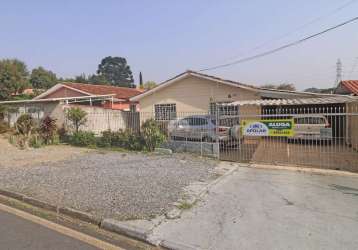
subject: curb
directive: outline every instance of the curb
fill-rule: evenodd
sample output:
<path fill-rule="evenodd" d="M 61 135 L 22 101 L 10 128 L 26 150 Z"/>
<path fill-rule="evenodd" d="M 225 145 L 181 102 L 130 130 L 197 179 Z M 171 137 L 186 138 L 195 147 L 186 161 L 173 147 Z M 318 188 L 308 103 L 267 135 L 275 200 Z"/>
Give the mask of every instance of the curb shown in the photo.
<path fill-rule="evenodd" d="M 147 242 L 149 242 L 147 239 L 151 231 L 146 230 L 132 225 L 112 219 L 105 219 L 100 223 L 100 228 L 110 231 L 128 236 Z"/>
<path fill-rule="evenodd" d="M 274 165 L 254 164 L 249 164 L 241 165 L 239 162 L 238 165 L 240 167 L 244 167 L 260 169 L 279 170 L 286 170 L 291 171 L 308 173 L 315 174 L 330 175 L 349 176 L 354 177 L 358 177 L 358 173 L 355 173 L 341 170 L 325 169 L 314 168 L 304 167 L 290 166 Z"/>
<path fill-rule="evenodd" d="M 32 205 L 36 207 L 55 212 L 59 214 L 65 215 L 70 217 L 76 219 L 99 226 L 100 228 L 120 234 L 128 236 L 138 240 L 140 240 L 152 245 L 154 244 L 147 239 L 151 231 L 145 230 L 123 222 L 117 221 L 113 219 L 102 219 L 85 212 L 80 211 L 72 208 L 64 207 L 59 207 L 43 201 L 15 192 L 10 191 L 8 190 L 0 189 L 0 195 L 10 198 Z"/>
<path fill-rule="evenodd" d="M 85 221 L 86 222 L 91 223 L 96 225 L 100 225 L 101 221 L 101 219 L 94 216 L 88 213 L 83 212 L 78 210 L 66 207 L 61 207 L 58 209 L 59 213 L 61 213 L 68 216 Z"/>
<path fill-rule="evenodd" d="M 174 250 L 200 250 L 200 248 L 198 248 L 191 246 L 176 242 L 172 241 L 164 240 L 160 242 L 159 246 L 169 249 Z"/>
<path fill-rule="evenodd" d="M 10 191 L 8 190 L 0 189 L 0 195 L 18 200 L 34 206 L 40 208 L 52 211 L 61 214 L 69 216 L 75 219 L 77 219 L 94 224 L 98 225 L 101 223 L 101 219 L 96 217 L 92 215 L 72 208 L 64 207 L 59 207 L 49 203 L 15 192 Z"/>

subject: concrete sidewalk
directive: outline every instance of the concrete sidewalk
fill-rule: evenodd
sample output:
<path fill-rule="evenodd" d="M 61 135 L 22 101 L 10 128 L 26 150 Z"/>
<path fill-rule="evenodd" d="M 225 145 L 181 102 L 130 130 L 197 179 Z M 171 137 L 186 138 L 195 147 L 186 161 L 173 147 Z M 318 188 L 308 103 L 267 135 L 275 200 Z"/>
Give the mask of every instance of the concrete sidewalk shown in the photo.
<path fill-rule="evenodd" d="M 151 237 L 180 243 L 201 249 L 357 249 L 358 243 L 358 177 L 320 175 L 280 170 L 272 170 L 248 168 L 240 168 L 233 175 L 229 176 L 211 188 L 205 199 L 192 209 L 183 213 L 181 219 L 163 222 L 155 229 Z"/>

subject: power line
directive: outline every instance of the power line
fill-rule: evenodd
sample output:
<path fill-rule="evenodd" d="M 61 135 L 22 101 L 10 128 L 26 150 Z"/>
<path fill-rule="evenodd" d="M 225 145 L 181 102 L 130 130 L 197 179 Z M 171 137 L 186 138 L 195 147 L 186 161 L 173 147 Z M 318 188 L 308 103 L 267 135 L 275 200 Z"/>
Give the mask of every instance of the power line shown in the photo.
<path fill-rule="evenodd" d="M 212 70 L 220 68 L 226 67 L 245 62 L 249 61 L 269 55 L 277 52 L 282 50 L 299 44 L 316 37 L 333 30 L 358 20 L 358 16 L 349 20 L 334 26 L 326 29 L 322 31 L 293 42 L 287 44 L 271 50 L 251 56 L 236 60 L 232 62 L 211 67 L 205 68 L 198 70 L 200 72 Z"/>
<path fill-rule="evenodd" d="M 273 42 L 275 42 L 287 37 L 296 32 L 302 30 L 307 27 L 320 21 L 323 19 L 335 14 L 340 11 L 352 4 L 356 2 L 358 0 L 351 0 L 332 10 L 326 14 L 313 19 L 299 26 L 292 30 L 287 32 L 281 36 L 276 38 L 274 38 L 258 45 L 253 48 L 249 50 L 251 52 L 264 47 L 269 44 Z M 232 55 L 230 58 L 230 59 L 234 59 L 238 57 L 237 56 L 233 57 Z"/>

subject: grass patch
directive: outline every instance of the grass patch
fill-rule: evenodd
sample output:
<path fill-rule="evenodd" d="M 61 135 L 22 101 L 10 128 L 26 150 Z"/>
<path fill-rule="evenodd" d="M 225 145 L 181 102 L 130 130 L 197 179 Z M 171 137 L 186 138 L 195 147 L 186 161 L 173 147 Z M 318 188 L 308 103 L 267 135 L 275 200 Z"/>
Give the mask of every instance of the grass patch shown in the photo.
<path fill-rule="evenodd" d="M 192 203 L 185 201 L 184 201 L 179 204 L 177 206 L 178 209 L 185 210 L 191 209 L 195 204 L 197 202 Z"/>

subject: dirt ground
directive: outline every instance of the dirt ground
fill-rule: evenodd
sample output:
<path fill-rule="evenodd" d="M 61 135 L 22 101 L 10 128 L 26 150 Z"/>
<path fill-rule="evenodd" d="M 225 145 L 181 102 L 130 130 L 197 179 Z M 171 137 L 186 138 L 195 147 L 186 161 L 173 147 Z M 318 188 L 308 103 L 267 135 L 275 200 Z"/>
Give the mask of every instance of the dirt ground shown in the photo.
<path fill-rule="evenodd" d="M 67 159 L 75 158 L 78 156 L 90 151 L 89 149 L 73 147 L 64 145 L 49 146 L 37 149 L 32 148 L 23 150 L 17 148 L 9 143 L 7 138 L 0 134 L 0 168 L 10 168 L 28 166 L 35 166 L 39 164 L 55 162 L 61 161 Z"/>

